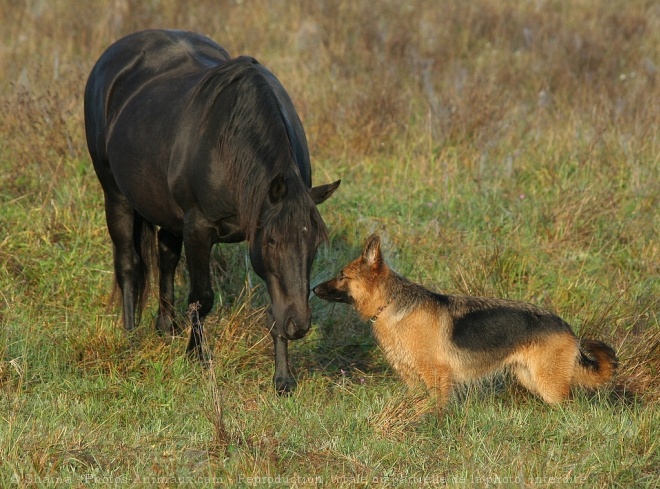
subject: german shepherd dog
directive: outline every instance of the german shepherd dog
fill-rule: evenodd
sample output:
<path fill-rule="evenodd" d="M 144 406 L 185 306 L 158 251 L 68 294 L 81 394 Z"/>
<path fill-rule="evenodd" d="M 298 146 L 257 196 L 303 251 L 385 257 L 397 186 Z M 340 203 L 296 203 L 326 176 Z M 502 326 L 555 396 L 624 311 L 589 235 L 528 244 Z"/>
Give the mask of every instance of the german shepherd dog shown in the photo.
<path fill-rule="evenodd" d="M 430 393 L 436 400 L 438 408 L 445 406 L 455 383 L 462 383 L 508 367 L 523 386 L 552 405 L 569 397 L 571 384 L 595 388 L 611 380 L 617 366 L 617 358 L 613 349 L 601 341 L 578 339 L 567 323 L 555 315 L 530 304 L 500 299 L 441 294 L 433 292 L 397 274 L 384 262 L 378 235 L 372 235 L 367 240 L 361 256 L 343 268 L 337 277 L 316 286 L 313 292 L 323 300 L 352 304 L 362 318 L 371 320 L 375 336 L 387 359 L 408 385 L 413 386 L 421 379 Z"/>

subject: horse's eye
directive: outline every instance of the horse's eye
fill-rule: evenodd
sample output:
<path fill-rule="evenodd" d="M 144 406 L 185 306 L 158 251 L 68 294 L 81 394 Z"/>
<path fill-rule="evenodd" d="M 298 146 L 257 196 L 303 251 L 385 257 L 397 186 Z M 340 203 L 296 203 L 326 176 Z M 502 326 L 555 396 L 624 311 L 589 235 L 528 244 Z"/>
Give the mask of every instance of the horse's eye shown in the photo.
<path fill-rule="evenodd" d="M 343 280 L 347 278 L 344 274 L 343 271 L 341 271 L 338 278 L 339 280 Z"/>
<path fill-rule="evenodd" d="M 267 244 L 270 246 L 275 246 L 276 242 L 275 238 L 271 237 L 268 237 L 267 240 Z"/>

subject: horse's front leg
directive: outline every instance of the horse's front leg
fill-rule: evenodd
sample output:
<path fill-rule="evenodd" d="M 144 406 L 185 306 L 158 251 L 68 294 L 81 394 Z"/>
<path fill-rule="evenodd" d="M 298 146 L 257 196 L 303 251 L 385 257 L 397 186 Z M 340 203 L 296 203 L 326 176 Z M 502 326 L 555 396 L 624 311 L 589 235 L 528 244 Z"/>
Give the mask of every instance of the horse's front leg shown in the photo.
<path fill-rule="evenodd" d="M 293 391 L 296 386 L 296 382 L 290 370 L 288 359 L 288 340 L 278 334 L 273 318 L 269 309 L 267 315 L 270 332 L 274 342 L 275 364 L 274 384 L 278 394 L 283 395 L 287 394 Z"/>
<path fill-rule="evenodd" d="M 208 363 L 211 358 L 210 352 L 205 344 L 203 336 L 203 324 L 205 316 L 211 311 L 214 301 L 214 294 L 211 286 L 209 265 L 211 248 L 213 244 L 209 230 L 203 226 L 191 226 L 184 228 L 184 244 L 190 279 L 190 292 L 188 297 L 189 311 L 192 323 L 191 334 L 187 349 L 188 355 L 198 359 L 204 364 Z"/>

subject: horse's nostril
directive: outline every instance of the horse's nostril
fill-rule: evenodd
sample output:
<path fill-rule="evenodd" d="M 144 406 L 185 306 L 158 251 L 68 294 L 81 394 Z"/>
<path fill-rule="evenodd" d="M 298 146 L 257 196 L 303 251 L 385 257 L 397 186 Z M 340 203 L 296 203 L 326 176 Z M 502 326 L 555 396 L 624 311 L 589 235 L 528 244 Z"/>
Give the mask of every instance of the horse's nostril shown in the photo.
<path fill-rule="evenodd" d="M 285 322 L 285 331 L 287 336 L 291 339 L 295 339 L 298 333 L 296 326 L 296 324 L 293 318 L 294 317 L 288 317 Z"/>
<path fill-rule="evenodd" d="M 299 339 L 305 336 L 308 331 L 311 324 L 311 320 L 305 323 L 301 324 L 297 323 L 294 318 L 290 316 L 286 319 L 284 327 L 284 332 L 287 338 L 287 339 L 294 340 Z"/>

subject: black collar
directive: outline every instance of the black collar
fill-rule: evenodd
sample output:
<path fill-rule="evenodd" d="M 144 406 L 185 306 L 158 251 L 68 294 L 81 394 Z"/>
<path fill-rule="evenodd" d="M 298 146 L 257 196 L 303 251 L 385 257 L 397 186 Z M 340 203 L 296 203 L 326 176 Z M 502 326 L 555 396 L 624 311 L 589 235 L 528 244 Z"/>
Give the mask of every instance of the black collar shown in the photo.
<path fill-rule="evenodd" d="M 378 308 L 376 312 L 370 319 L 371 323 L 375 323 L 378 318 L 378 317 L 383 311 L 385 309 L 390 305 L 395 298 L 394 294 L 384 305 Z"/>

